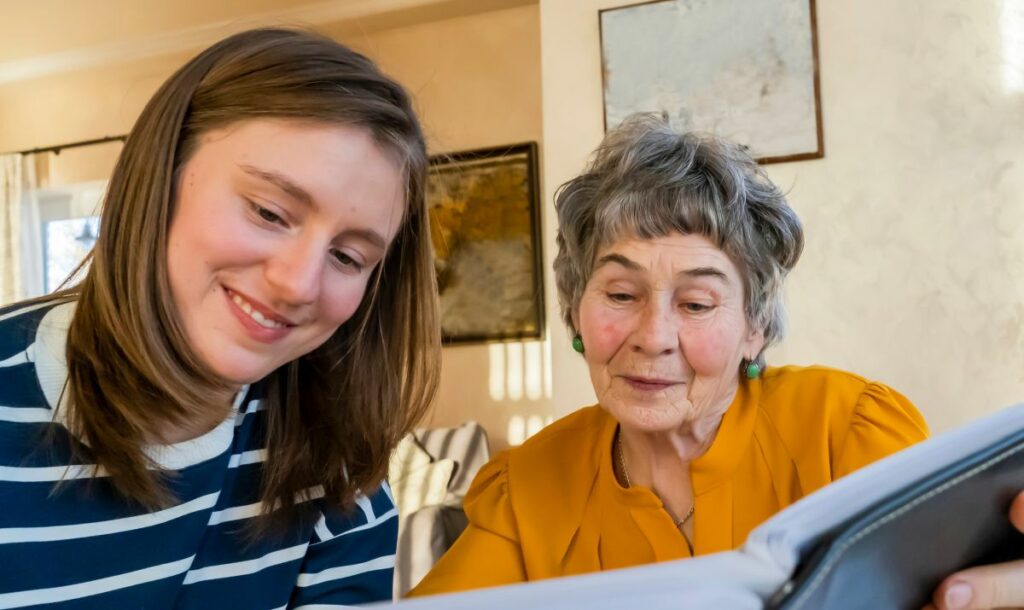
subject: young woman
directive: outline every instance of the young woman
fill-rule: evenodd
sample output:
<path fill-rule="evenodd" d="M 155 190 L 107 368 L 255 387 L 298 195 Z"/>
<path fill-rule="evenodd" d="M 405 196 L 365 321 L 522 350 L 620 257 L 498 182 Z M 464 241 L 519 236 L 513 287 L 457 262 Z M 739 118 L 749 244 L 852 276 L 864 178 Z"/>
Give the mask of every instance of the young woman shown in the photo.
<path fill-rule="evenodd" d="M 172 76 L 148 103 L 127 139 L 105 196 L 100 235 L 83 281 L 54 295 L 0 310 L 0 586 L 0 608 L 53 604 L 60 608 L 272 608 L 359 603 L 390 598 L 397 517 L 384 477 L 390 451 L 426 410 L 436 385 L 439 363 L 439 325 L 423 190 L 427 163 L 423 138 L 406 92 L 364 57 L 328 39 L 304 32 L 268 29 L 234 35 L 201 53 Z"/>

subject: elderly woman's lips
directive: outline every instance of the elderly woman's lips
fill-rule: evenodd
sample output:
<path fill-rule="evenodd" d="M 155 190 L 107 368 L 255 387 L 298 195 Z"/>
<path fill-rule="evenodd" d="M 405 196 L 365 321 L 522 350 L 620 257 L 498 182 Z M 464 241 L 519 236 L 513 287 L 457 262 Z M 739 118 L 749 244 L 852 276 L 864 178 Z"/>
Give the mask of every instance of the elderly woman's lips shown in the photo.
<path fill-rule="evenodd" d="M 629 385 L 635 389 L 646 391 L 653 391 L 662 390 L 682 382 L 664 379 L 649 378 L 625 376 L 623 378 Z"/>

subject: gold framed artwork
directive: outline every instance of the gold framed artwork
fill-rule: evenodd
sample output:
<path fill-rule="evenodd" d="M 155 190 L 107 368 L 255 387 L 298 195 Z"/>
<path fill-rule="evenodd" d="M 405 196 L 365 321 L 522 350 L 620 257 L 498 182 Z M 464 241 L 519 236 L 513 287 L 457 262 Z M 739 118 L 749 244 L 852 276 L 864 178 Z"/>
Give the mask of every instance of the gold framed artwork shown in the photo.
<path fill-rule="evenodd" d="M 532 143 L 473 150 L 432 157 L 427 197 L 441 302 L 443 338 L 447 345 L 480 342 L 541 338 L 544 328 L 544 309 L 537 154 L 537 145 Z"/>

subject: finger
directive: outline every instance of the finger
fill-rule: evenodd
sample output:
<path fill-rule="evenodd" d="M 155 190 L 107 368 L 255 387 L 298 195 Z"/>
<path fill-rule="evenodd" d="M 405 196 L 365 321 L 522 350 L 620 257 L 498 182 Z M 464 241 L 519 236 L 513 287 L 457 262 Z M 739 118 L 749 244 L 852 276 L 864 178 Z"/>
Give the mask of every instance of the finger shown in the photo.
<path fill-rule="evenodd" d="M 1022 492 L 1017 495 L 1010 508 L 1010 519 L 1014 526 L 1024 534 L 1024 492 Z"/>
<path fill-rule="evenodd" d="M 1024 606 L 1024 560 L 967 569 L 948 577 L 936 591 L 933 600 L 939 610 L 983 610 L 997 608 Z"/>

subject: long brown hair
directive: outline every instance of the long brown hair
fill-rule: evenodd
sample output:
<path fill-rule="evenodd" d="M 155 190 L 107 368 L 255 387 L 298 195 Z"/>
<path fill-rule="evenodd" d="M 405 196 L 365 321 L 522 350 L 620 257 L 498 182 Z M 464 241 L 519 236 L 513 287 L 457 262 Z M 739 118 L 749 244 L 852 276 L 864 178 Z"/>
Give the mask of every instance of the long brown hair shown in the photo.
<path fill-rule="evenodd" d="M 349 505 L 358 490 L 374 490 L 385 475 L 391 450 L 425 413 L 437 387 L 440 353 L 439 318 L 425 195 L 427 160 L 423 136 L 407 93 L 365 57 L 325 37 L 299 30 L 261 29 L 233 35 L 202 52 L 171 76 L 148 103 L 131 131 L 114 170 L 104 202 L 100 232 L 84 281 L 51 297 L 78 299 L 67 342 L 69 424 L 87 445 L 89 458 L 109 473 L 114 487 L 126 498 L 151 509 L 171 502 L 164 480 L 143 450 L 146 440 L 156 437 L 163 426 L 188 423 L 211 409 L 209 396 L 223 396 L 228 385 L 205 366 L 189 343 L 171 295 L 166 258 L 169 228 L 174 214 L 176 177 L 206 132 L 241 120 L 274 117 L 339 123 L 367 128 L 380 146 L 399 160 L 406 180 L 407 203 L 403 223 L 384 260 L 377 266 L 359 309 L 323 346 L 273 372 L 267 382 L 267 450 L 262 493 L 264 513 L 288 519 L 307 490 L 321 485 L 328 500 Z"/>

